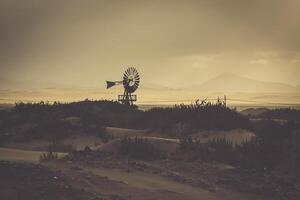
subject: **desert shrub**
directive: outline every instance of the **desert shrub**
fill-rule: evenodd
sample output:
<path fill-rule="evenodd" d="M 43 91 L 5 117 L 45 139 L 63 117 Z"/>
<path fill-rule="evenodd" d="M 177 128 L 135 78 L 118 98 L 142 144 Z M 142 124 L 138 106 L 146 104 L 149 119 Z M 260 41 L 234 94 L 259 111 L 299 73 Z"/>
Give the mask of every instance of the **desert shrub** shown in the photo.
<path fill-rule="evenodd" d="M 119 151 L 121 154 L 129 156 L 135 159 L 148 160 L 150 160 L 162 158 L 164 157 L 164 153 L 155 148 L 155 147 L 152 143 L 148 141 L 148 139 L 136 137 L 133 139 L 129 137 L 124 137 L 126 138 L 121 139 L 120 144 Z"/>
<path fill-rule="evenodd" d="M 227 162 L 231 163 L 232 161 L 232 155 L 234 154 L 235 146 L 232 142 L 229 141 L 225 138 L 214 138 L 205 143 L 202 143 L 198 140 L 193 141 L 191 137 L 187 137 L 185 138 L 180 140 L 180 148 L 181 152 L 191 152 L 194 154 L 193 158 L 196 159 L 201 159 L 207 161 L 212 161 L 214 160 L 223 162 Z"/>
<path fill-rule="evenodd" d="M 291 137 L 295 127 L 292 122 L 282 125 L 272 122 L 260 127 L 256 137 L 248 141 L 245 141 L 240 144 L 234 144 L 224 138 L 215 138 L 205 143 L 193 140 L 189 136 L 180 141 L 180 151 L 184 153 L 190 153 L 194 154 L 193 159 L 201 159 L 207 161 L 212 161 L 214 160 L 249 169 L 264 170 L 273 169 L 291 158 L 295 153 L 295 145 L 291 145 Z"/>
<path fill-rule="evenodd" d="M 178 132 L 177 136 L 184 134 L 184 135 L 192 133 L 199 130 L 228 130 L 236 128 L 249 128 L 249 121 L 246 117 L 227 107 L 223 104 L 218 102 L 216 104 L 205 102 L 200 103 L 197 101 L 194 103 L 189 105 L 181 104 L 174 107 L 160 108 L 154 108 L 144 113 L 140 119 L 138 119 L 138 123 L 143 125 L 153 130 L 157 130 L 163 133 L 174 133 Z"/>
<path fill-rule="evenodd" d="M 55 140 L 54 139 L 48 147 L 48 151 L 44 153 L 41 154 L 39 159 L 41 163 L 42 162 L 45 161 L 49 161 L 53 160 L 58 159 L 58 154 L 57 152 L 58 142 Z"/>
<path fill-rule="evenodd" d="M 51 140 L 54 138 L 60 140 L 71 136 L 72 135 L 84 134 L 97 136 L 101 138 L 105 141 L 109 140 L 110 138 L 105 132 L 104 126 L 113 126 L 126 127 L 131 119 L 131 113 L 138 113 L 137 108 L 133 106 L 131 107 L 123 105 L 117 102 L 109 101 L 94 101 L 86 100 L 81 102 L 67 103 L 57 103 L 51 104 L 47 102 L 29 103 L 18 102 L 13 109 L 4 113 L 0 113 L 0 138 L 3 138 L 2 142 L 17 141 L 22 142 L 37 139 L 44 139 Z"/>
<path fill-rule="evenodd" d="M 39 162 L 49 161 L 53 160 L 58 159 L 58 154 L 55 152 L 47 151 L 49 152 L 43 153 L 41 154 L 39 160 L 41 161 Z"/>
<path fill-rule="evenodd" d="M 48 102 L 28 103 L 18 102 L 10 111 L 0 115 L 0 134 L 5 133 L 14 140 L 50 139 L 54 137 L 63 139 L 72 135 L 83 133 L 88 134 L 95 134 L 101 137 L 105 140 L 109 139 L 102 128 L 107 126 L 129 128 L 139 128 L 158 131 L 162 133 L 173 134 L 173 137 L 181 137 L 189 134 L 201 129 L 209 129 L 226 130 L 234 128 L 244 128 L 248 126 L 248 122 L 247 118 L 228 108 L 223 104 L 219 102 L 215 104 L 203 101 L 202 103 L 196 102 L 194 104 L 186 105 L 182 104 L 167 108 L 154 108 L 147 111 L 138 110 L 136 106 L 131 106 L 120 104 L 119 102 L 102 100 L 98 101 L 84 100 L 84 101 L 69 103 L 60 103 L 56 102 L 52 104 Z"/>
<path fill-rule="evenodd" d="M 140 113 L 136 106 L 129 106 L 118 103 L 120 102 L 103 100 L 99 101 L 84 100 L 84 101 L 68 103 L 61 103 L 55 102 L 54 104 L 50 104 L 46 102 L 34 103 L 25 103 L 21 102 L 17 103 L 12 111 L 18 115 L 26 118 L 33 121 L 37 121 L 44 118 L 65 119 L 75 118 L 80 119 L 80 125 L 82 128 L 96 126 L 122 126 L 126 127 L 131 123 L 132 119 L 135 115 Z"/>
<path fill-rule="evenodd" d="M 100 135 L 100 137 L 103 143 L 106 143 L 110 141 L 111 140 L 115 139 L 114 135 L 108 133 L 105 129 L 104 127 L 103 130 L 103 131 Z"/>

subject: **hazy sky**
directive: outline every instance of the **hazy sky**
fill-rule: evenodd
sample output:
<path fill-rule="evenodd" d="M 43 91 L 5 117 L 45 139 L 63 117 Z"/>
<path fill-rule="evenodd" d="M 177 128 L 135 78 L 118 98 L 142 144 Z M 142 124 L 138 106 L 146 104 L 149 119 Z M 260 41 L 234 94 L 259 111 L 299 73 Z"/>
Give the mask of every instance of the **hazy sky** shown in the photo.
<path fill-rule="evenodd" d="M 223 72 L 229 72 L 259 80 L 283 82 L 295 85 L 300 84 L 300 0 L 235 0 L 162 1 L 147 0 L 130 1 L 122 0 L 118 1 L 110 0 L 105 1 L 95 0 L 0 0 L 0 82 L 3 87 L 13 86 L 18 88 L 18 82 L 29 86 L 44 85 L 65 85 L 103 87 L 105 80 L 113 80 L 120 79 L 123 72 L 128 66 L 134 66 L 141 72 L 142 83 L 175 87 L 182 87 L 198 84 Z"/>

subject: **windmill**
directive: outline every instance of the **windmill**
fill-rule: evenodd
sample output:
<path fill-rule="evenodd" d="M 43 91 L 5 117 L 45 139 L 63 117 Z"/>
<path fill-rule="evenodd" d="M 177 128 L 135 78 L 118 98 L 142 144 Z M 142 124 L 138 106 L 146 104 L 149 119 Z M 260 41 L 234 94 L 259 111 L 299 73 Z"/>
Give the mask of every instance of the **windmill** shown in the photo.
<path fill-rule="evenodd" d="M 118 101 L 119 101 L 124 104 L 128 105 L 132 105 L 134 100 L 135 102 L 137 99 L 137 95 L 133 95 L 132 93 L 134 93 L 137 89 L 139 85 L 140 79 L 140 77 L 138 71 L 133 67 L 129 67 L 124 73 L 122 81 L 106 81 L 107 85 L 107 89 L 108 89 L 116 85 L 120 85 L 123 84 L 124 90 L 124 91 L 123 95 L 118 95 Z"/>

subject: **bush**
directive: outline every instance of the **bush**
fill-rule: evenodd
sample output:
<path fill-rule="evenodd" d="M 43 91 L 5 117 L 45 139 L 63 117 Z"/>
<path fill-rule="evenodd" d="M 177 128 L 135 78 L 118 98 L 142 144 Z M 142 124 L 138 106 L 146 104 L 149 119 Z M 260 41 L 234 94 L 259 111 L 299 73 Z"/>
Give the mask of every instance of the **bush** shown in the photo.
<path fill-rule="evenodd" d="M 183 104 L 179 105 L 175 105 L 175 107 L 159 108 L 153 108 L 146 112 L 142 116 L 137 122 L 145 127 L 165 133 L 171 134 L 177 133 L 177 136 L 183 136 L 195 132 L 199 130 L 228 130 L 236 128 L 249 128 L 250 126 L 249 121 L 246 117 L 227 107 L 223 104 L 218 102 L 215 104 L 208 102 L 204 102 L 200 103 L 197 101 L 193 104 L 187 105 Z"/>
<path fill-rule="evenodd" d="M 58 159 L 58 154 L 55 152 L 48 151 L 47 153 L 43 153 L 40 155 L 40 159 L 39 157 L 40 162 L 49 161 L 53 160 Z"/>
<path fill-rule="evenodd" d="M 48 139 L 57 138 L 62 139 L 72 135 L 84 133 L 87 134 L 93 134 L 102 137 L 106 142 L 109 138 L 102 129 L 107 126 L 129 128 L 139 128 L 158 131 L 162 133 L 172 134 L 175 137 L 181 137 L 192 133 L 200 129 L 213 130 L 226 130 L 236 128 L 248 128 L 248 122 L 247 118 L 228 108 L 223 104 L 219 102 L 215 104 L 203 101 L 200 104 L 198 100 L 194 104 L 186 105 L 183 104 L 168 108 L 154 108 L 147 111 L 138 110 L 136 106 L 127 106 L 114 101 L 95 101 L 85 100 L 85 101 L 69 103 L 57 103 L 51 104 L 47 102 L 31 103 L 25 103 L 21 102 L 17 103 L 11 111 L 0 114 L 0 137 L 8 141 L 10 137 L 14 141 L 17 139 L 21 141 L 36 139 Z"/>
<path fill-rule="evenodd" d="M 212 139 L 206 143 L 202 143 L 192 140 L 189 136 L 180 141 L 180 148 L 181 152 L 194 154 L 193 159 L 201 159 L 207 161 L 212 161 L 214 160 L 249 169 L 263 170 L 275 168 L 289 159 L 294 156 L 292 152 L 296 151 L 292 149 L 295 145 L 290 145 L 290 140 L 292 133 L 295 129 L 294 125 L 290 123 L 283 125 L 278 124 L 268 123 L 262 126 L 256 137 L 249 141 L 246 141 L 240 144 L 234 144 L 224 138 Z"/>
<path fill-rule="evenodd" d="M 233 143 L 229 141 L 224 138 L 214 138 L 206 143 L 202 143 L 198 140 L 195 141 L 190 138 L 192 137 L 188 137 L 181 140 L 180 141 L 180 148 L 181 152 L 190 152 L 194 154 L 193 158 L 196 159 L 201 159 L 207 161 L 217 161 L 231 163 L 232 161 L 232 156 L 234 152 L 235 147 Z"/>
<path fill-rule="evenodd" d="M 57 151 L 58 143 L 56 140 L 53 140 L 51 144 L 48 147 L 48 151 L 46 153 L 42 153 L 40 156 L 39 161 L 40 159 L 40 162 L 46 161 L 50 161 L 53 160 L 58 159 L 58 155 Z"/>
<path fill-rule="evenodd" d="M 148 160 L 159 159 L 164 157 L 164 156 L 163 152 L 157 150 L 152 143 L 149 142 L 148 139 L 147 139 L 136 137 L 133 139 L 129 137 L 124 137 L 120 142 L 119 152 L 124 155 L 130 156 L 131 157 L 135 159 Z"/>

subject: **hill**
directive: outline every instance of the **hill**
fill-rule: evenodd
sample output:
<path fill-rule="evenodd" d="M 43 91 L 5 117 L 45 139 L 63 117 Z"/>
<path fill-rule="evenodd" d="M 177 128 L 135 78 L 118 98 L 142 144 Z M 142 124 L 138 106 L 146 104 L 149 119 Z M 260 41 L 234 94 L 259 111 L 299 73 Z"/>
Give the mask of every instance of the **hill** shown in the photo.
<path fill-rule="evenodd" d="M 295 92 L 299 91 L 297 88 L 287 84 L 282 83 L 270 82 L 260 81 L 236 75 L 235 74 L 226 72 L 221 74 L 220 75 L 194 87 L 202 91 L 207 91 L 230 92 L 283 92 Z"/>

